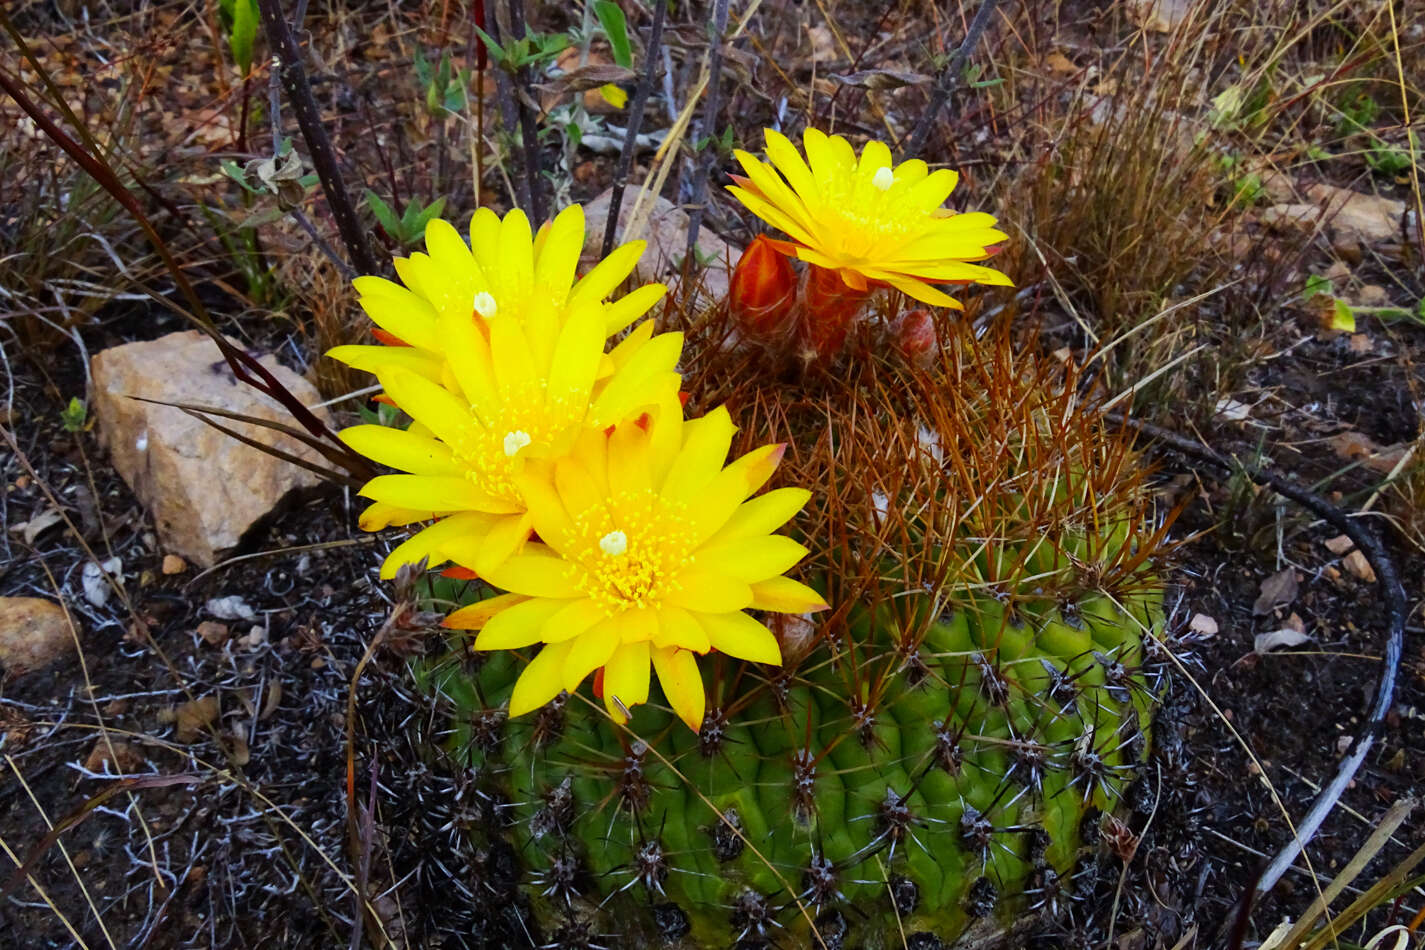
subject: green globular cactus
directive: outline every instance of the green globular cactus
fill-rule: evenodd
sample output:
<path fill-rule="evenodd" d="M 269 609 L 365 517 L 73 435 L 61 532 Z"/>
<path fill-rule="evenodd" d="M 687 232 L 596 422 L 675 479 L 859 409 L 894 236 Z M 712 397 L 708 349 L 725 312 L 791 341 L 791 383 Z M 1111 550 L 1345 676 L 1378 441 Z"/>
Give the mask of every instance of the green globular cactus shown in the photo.
<path fill-rule="evenodd" d="M 907 376 L 872 367 L 843 381 L 814 409 L 781 407 L 747 423 L 751 439 L 781 425 L 795 427 L 789 483 L 819 487 L 821 501 L 798 523 L 815 555 L 807 579 L 828 594 L 831 613 L 777 624 L 785 662 L 780 669 L 718 659 L 705 665 L 708 716 L 696 735 L 656 700 L 637 708 L 626 728 L 613 724 L 587 689 L 528 716 L 509 720 L 502 711 L 527 656 L 455 654 L 419 671 L 422 682 L 454 703 L 451 746 L 469 759 L 507 823 L 476 834 L 504 838 L 518 858 L 534 944 L 552 946 L 903 946 L 916 933 L 951 942 L 979 919 L 989 928 L 1056 903 L 1084 846 L 1081 828 L 1101 812 L 1112 812 L 1146 751 L 1154 698 L 1141 671 L 1145 639 L 1161 627 L 1161 590 L 1151 571 L 1164 533 L 1129 447 L 1040 360 L 1015 359 L 1007 339 L 976 340 L 950 331 L 942 374 Z"/>

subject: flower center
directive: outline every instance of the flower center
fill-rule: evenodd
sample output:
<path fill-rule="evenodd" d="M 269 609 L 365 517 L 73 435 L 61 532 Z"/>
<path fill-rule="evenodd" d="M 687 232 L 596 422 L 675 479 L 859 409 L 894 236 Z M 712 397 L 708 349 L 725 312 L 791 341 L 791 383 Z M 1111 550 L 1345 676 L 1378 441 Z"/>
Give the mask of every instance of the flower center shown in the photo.
<path fill-rule="evenodd" d="M 473 311 L 484 319 L 488 320 L 494 317 L 498 310 L 497 302 L 490 293 L 481 291 L 473 296 Z"/>
<path fill-rule="evenodd" d="M 503 440 L 503 449 L 506 456 L 512 458 L 517 455 L 519 451 L 532 443 L 532 438 L 528 433 L 522 430 L 515 430 L 506 434 Z"/>
<path fill-rule="evenodd" d="M 607 506 L 589 510 L 573 520 L 577 535 L 587 539 L 586 546 L 571 557 L 582 568 L 580 586 L 584 593 L 602 606 L 610 617 L 632 608 L 641 609 L 653 606 L 680 588 L 678 574 L 693 561 L 690 552 L 693 546 L 687 519 L 680 506 L 670 506 L 651 492 L 636 494 L 616 493 Z"/>

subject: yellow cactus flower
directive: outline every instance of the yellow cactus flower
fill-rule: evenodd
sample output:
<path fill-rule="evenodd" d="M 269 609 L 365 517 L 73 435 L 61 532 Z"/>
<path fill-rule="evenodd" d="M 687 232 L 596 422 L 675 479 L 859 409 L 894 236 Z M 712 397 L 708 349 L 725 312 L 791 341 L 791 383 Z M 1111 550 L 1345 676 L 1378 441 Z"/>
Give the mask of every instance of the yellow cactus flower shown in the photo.
<path fill-rule="evenodd" d="M 779 488 L 748 501 L 779 465 L 785 446 L 768 444 L 723 467 L 735 429 L 725 408 L 683 423 L 680 414 L 618 425 L 611 431 L 585 433 L 567 457 L 526 469 L 520 480 L 538 539 L 483 576 L 507 593 L 456 611 L 444 622 L 451 628 L 478 630 L 474 649 L 495 650 L 545 645 L 519 676 L 509 703 L 512 717 L 534 710 L 601 669 L 601 693 L 611 717 L 624 723 L 631 708 L 648 700 L 651 666 L 672 709 L 692 730 L 701 727 L 706 698 L 696 656 L 713 650 L 748 661 L 780 665 L 781 653 L 774 635 L 745 609 L 799 613 L 826 608 L 820 594 L 783 574 L 806 555 L 807 548 L 787 537 L 771 534 L 803 507 L 811 493 L 799 488 Z"/>
<path fill-rule="evenodd" d="M 932 284 L 975 282 L 1011 286 L 1009 278 L 995 270 L 970 263 L 991 257 L 990 247 L 1006 239 L 993 216 L 982 212 L 956 213 L 942 206 L 958 182 L 958 174 L 945 168 L 931 172 L 923 161 L 913 159 L 894 166 L 888 146 L 878 141 L 869 142 L 858 157 L 846 139 L 808 128 L 803 137 L 806 161 L 787 137 L 769 128 L 765 133 L 769 165 L 740 150 L 734 153 L 748 177 L 735 176 L 730 191 L 755 214 L 790 237 L 792 242 L 777 242 L 779 249 L 812 265 L 838 273 L 847 287 L 863 292 L 871 284 L 887 284 L 926 304 L 960 308 L 960 304 Z"/>
<path fill-rule="evenodd" d="M 433 566 L 454 559 L 482 575 L 524 545 L 532 522 L 516 480 L 530 459 L 554 459 L 570 450 L 585 428 L 602 429 L 649 408 L 676 402 L 680 378 L 675 368 L 682 346 L 681 334 L 652 335 L 651 321 L 642 325 L 605 355 L 606 312 L 596 300 L 572 306 L 551 339 L 541 338 L 526 321 L 500 314 L 477 322 L 451 307 L 435 316 L 444 364 L 440 383 L 398 361 L 373 367 L 390 400 L 415 420 L 409 429 L 363 424 L 342 430 L 338 436 L 355 450 L 402 473 L 378 476 L 366 484 L 359 493 L 376 503 L 361 516 L 363 529 L 438 519 L 394 549 L 382 564 L 381 577 L 392 578 L 401 566 L 427 557 Z"/>
<path fill-rule="evenodd" d="M 426 252 L 394 260 L 402 284 L 374 276 L 361 276 L 354 281 L 360 304 L 379 329 L 378 338 L 389 345 L 351 345 L 334 347 L 327 355 L 365 372 L 397 364 L 439 383 L 448 347 L 441 333 L 442 317 L 488 320 L 501 315 L 517 319 L 534 345 L 548 352 L 568 314 L 592 305 L 601 311 L 604 338 L 626 329 L 667 293 L 662 284 L 647 284 L 609 303 L 604 299 L 630 276 L 647 242 L 635 241 L 619 246 L 576 282 L 575 275 L 586 237 L 583 209 L 573 204 L 533 235 L 524 211 L 513 209 L 503 219 L 486 207 L 476 212 L 471 222 L 469 246 L 449 222 L 433 219 L 426 227 Z"/>

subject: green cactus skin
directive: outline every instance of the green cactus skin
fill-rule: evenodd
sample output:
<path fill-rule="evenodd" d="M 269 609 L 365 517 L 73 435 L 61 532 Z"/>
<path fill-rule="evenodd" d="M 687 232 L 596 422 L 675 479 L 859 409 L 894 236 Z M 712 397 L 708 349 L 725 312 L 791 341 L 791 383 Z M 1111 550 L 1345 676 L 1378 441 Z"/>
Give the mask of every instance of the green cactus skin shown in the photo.
<path fill-rule="evenodd" d="M 892 670 L 873 701 L 849 694 L 845 656 L 834 662 L 823 646 L 786 671 L 725 662 L 707 665 L 710 718 L 697 736 L 657 703 L 637 708 L 627 730 L 613 725 L 586 688 L 557 708 L 509 721 L 501 713 L 523 661 L 505 652 L 419 669 L 421 684 L 450 698 L 458 711 L 450 741 L 481 773 L 488 793 L 507 803 L 507 835 L 526 871 L 525 886 L 547 945 L 580 945 L 571 933 L 597 934 L 600 945 L 714 947 L 761 944 L 818 946 L 811 920 L 828 946 L 901 947 L 903 935 L 927 931 L 952 942 L 975 917 L 1007 917 L 1034 908 L 1070 873 L 1080 849 L 1080 823 L 1114 807 L 1132 768 L 1143 757 L 1153 700 L 1138 672 L 1143 634 L 1161 624 L 1161 593 L 1150 583 L 1117 600 L 1089 593 L 1067 606 L 1060 588 L 1053 600 L 1033 598 L 1045 564 L 1029 557 L 1010 614 L 1000 599 L 961 592 L 951 613 L 930 624 L 912 656 L 896 646 L 895 624 L 863 610 L 848 625 L 862 655 Z M 726 713 L 715 706 L 719 695 L 736 699 Z"/>

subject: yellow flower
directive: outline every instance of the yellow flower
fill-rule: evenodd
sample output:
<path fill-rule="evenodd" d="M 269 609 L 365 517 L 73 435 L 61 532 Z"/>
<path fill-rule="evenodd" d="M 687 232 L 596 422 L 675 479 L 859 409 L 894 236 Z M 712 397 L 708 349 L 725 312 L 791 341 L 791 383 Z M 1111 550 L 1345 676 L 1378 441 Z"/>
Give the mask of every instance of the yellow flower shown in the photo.
<path fill-rule="evenodd" d="M 586 428 L 600 430 L 646 409 L 676 402 L 680 378 L 674 367 L 681 353 L 682 334 L 652 335 L 651 321 L 640 326 L 608 354 L 604 353 L 606 311 L 595 301 L 573 306 L 550 340 L 536 336 L 528 322 L 502 314 L 477 322 L 451 309 L 436 317 L 445 363 L 440 383 L 398 362 L 375 366 L 375 374 L 391 400 L 415 421 L 409 429 L 364 424 L 342 430 L 338 436 L 356 451 L 403 473 L 375 477 L 360 492 L 377 503 L 362 516 L 363 529 L 439 518 L 392 551 L 383 564 L 380 576 L 391 578 L 402 565 L 429 558 L 432 566 L 453 559 L 482 575 L 520 548 L 529 536 L 531 520 L 517 479 L 530 459 L 554 459 L 568 452 Z"/>
<path fill-rule="evenodd" d="M 826 608 L 817 592 L 782 575 L 808 553 L 802 544 L 772 533 L 802 508 L 811 493 L 799 488 L 782 488 L 748 500 L 772 475 L 786 447 L 766 445 L 723 467 L 735 428 L 724 408 L 683 423 L 679 412 L 619 425 L 610 432 L 585 432 L 568 457 L 526 470 L 520 481 L 540 543 L 532 543 L 483 576 L 507 593 L 457 611 L 445 620 L 448 627 L 479 630 L 474 647 L 482 651 L 545 645 L 517 680 L 510 702 L 511 716 L 534 710 L 602 668 L 602 698 L 614 719 L 626 722 L 628 710 L 648 700 L 651 666 L 672 709 L 694 730 L 700 728 L 706 699 L 695 656 L 714 650 L 745 660 L 779 665 L 782 657 L 775 637 L 745 609 L 799 613 Z"/>
<path fill-rule="evenodd" d="M 838 272 L 847 287 L 864 291 L 871 282 L 889 285 L 924 303 L 957 308 L 961 305 L 932 284 L 976 282 L 1008 286 L 1012 282 L 998 271 L 966 262 L 988 259 L 991 246 L 1006 239 L 991 215 L 982 212 L 958 214 L 942 206 L 958 182 L 958 173 L 945 169 L 929 172 L 925 162 L 915 159 L 893 166 L 889 147 L 878 141 L 869 142 L 858 157 L 846 139 L 808 128 L 803 137 L 806 161 L 786 137 L 771 129 L 765 131 L 768 165 L 739 149 L 735 154 L 747 174 L 728 189 L 754 213 L 792 238 L 794 243 L 779 242 L 780 249 L 818 267 Z"/>
<path fill-rule="evenodd" d="M 487 207 L 476 212 L 470 225 L 470 246 L 446 220 L 432 220 L 426 228 L 426 252 L 394 260 L 403 285 L 376 276 L 363 276 L 354 281 L 360 304 L 393 346 L 353 345 L 335 347 L 327 355 L 365 371 L 397 364 L 439 383 L 448 346 L 443 338 L 441 318 L 455 316 L 467 320 L 511 316 L 522 324 L 530 340 L 547 354 L 568 314 L 591 305 L 601 309 L 603 336 L 608 337 L 630 326 L 662 297 L 667 289 L 658 283 L 643 286 L 611 303 L 604 299 L 629 277 L 644 249 L 643 240 L 620 245 L 576 283 L 575 276 L 586 235 L 583 208 L 573 204 L 533 235 L 525 212 L 515 208 L 502 219 Z"/>

